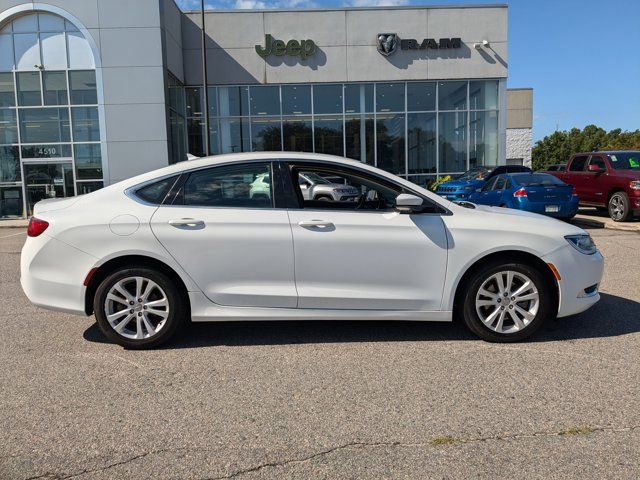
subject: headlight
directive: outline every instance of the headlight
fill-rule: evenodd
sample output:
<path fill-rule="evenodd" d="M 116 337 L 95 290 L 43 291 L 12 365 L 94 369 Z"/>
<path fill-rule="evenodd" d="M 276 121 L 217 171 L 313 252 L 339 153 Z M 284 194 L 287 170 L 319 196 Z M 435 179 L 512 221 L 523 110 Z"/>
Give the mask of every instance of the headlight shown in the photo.
<path fill-rule="evenodd" d="M 582 253 L 587 255 L 591 255 L 597 252 L 597 248 L 592 238 L 587 234 L 583 234 L 579 235 L 575 235 L 565 236 L 565 239 L 577 250 Z"/>
<path fill-rule="evenodd" d="M 640 190 L 640 180 L 630 181 L 630 188 L 636 190 Z"/>

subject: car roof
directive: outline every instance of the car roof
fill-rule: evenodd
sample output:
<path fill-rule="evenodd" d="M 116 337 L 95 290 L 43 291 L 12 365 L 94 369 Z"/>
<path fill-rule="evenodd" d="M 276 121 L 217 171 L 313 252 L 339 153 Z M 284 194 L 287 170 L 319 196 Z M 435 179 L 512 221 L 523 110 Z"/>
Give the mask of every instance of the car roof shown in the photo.
<path fill-rule="evenodd" d="M 581 152 L 573 154 L 573 156 L 584 155 L 601 154 L 612 155 L 610 154 L 632 153 L 639 153 L 640 155 L 640 150 L 608 150 L 604 151 Z"/>

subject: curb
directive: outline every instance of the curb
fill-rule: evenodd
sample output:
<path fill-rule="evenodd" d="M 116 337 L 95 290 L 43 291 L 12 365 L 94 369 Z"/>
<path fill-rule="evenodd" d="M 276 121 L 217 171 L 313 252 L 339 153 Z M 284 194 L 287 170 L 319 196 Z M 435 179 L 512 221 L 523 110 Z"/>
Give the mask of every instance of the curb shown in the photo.
<path fill-rule="evenodd" d="M 591 218 L 587 218 L 579 216 L 575 216 L 572 223 L 589 228 L 596 228 L 603 229 L 601 228 L 617 231 L 624 231 L 640 233 L 640 224 L 637 222 L 628 222 L 622 223 L 610 221 L 602 221 Z"/>

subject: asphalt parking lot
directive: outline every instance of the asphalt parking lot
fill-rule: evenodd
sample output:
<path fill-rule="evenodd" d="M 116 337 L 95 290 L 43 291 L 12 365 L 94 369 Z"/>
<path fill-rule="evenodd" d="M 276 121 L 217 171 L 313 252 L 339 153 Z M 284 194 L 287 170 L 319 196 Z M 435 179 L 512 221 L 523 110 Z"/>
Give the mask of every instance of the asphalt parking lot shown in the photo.
<path fill-rule="evenodd" d="M 156 351 L 128 351 L 104 341 L 93 320 L 40 310 L 28 303 L 19 286 L 19 252 L 25 237 L 23 229 L 0 229 L 0 479 L 55 478 L 195 478 L 200 479 L 305 478 L 640 478 L 640 234 L 599 229 L 591 231 L 607 262 L 600 303 L 586 313 L 550 323 L 531 342 L 497 346 L 475 339 L 459 325 L 407 323 L 319 322 L 211 324 L 193 326 L 167 347 Z"/>

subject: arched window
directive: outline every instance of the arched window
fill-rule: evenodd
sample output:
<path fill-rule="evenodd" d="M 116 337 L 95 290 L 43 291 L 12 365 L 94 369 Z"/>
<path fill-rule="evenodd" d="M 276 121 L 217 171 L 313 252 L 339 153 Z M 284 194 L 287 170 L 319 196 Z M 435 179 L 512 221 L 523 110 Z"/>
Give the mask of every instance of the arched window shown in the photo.
<path fill-rule="evenodd" d="M 73 196 L 103 187 L 98 102 L 94 55 L 90 44 L 81 31 L 65 18 L 48 12 L 31 12 L 14 17 L 0 26 L 0 218 L 30 216 L 35 202 L 47 198 Z"/>

